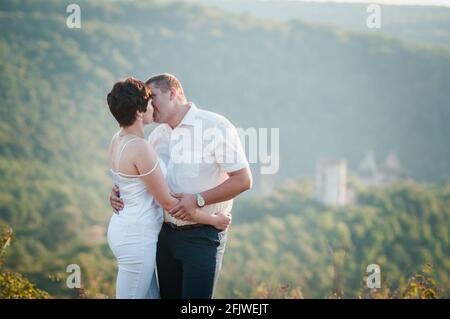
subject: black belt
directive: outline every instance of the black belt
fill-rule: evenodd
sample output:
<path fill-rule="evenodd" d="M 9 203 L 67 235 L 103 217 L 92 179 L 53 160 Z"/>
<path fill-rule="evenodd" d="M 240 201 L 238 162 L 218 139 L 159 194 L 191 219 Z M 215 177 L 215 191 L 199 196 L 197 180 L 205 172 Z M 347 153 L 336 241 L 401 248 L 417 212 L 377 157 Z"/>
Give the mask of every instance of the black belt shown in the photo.
<path fill-rule="evenodd" d="M 197 224 L 181 225 L 177 225 L 173 223 L 169 222 L 164 222 L 164 224 L 171 228 L 175 230 L 186 230 L 201 227 L 207 226 L 209 225 L 201 224 Z"/>

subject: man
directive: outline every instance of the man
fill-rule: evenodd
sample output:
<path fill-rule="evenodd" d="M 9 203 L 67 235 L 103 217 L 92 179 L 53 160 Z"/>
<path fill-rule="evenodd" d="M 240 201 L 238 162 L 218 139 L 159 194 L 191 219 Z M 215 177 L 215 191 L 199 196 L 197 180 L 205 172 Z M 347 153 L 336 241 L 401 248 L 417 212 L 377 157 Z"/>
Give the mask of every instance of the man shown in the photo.
<path fill-rule="evenodd" d="M 248 163 L 235 127 L 223 116 L 197 108 L 193 103 L 187 101 L 180 83 L 175 76 L 168 74 L 161 74 L 151 77 L 146 83 L 152 91 L 152 104 L 154 108 L 154 122 L 161 123 L 151 134 L 149 138 L 159 156 L 168 165 L 166 178 L 170 188 L 180 200 L 176 206 L 164 214 L 165 221 L 159 236 L 157 252 L 157 267 L 161 298 L 168 299 L 212 298 L 214 289 L 221 266 L 227 238 L 227 232 L 218 230 L 210 226 L 195 224 L 186 220 L 200 208 L 212 214 L 221 213 L 231 213 L 233 198 L 252 187 L 252 178 Z M 120 209 L 122 204 L 113 188 L 110 199 L 113 208 Z"/>

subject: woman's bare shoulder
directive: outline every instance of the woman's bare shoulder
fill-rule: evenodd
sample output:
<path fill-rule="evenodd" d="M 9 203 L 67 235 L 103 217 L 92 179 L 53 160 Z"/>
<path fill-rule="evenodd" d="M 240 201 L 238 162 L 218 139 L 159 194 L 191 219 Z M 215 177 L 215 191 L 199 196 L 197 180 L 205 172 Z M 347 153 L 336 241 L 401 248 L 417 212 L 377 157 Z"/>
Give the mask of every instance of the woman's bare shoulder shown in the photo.
<path fill-rule="evenodd" d="M 135 154 L 141 156 L 150 156 L 154 154 L 154 149 L 152 145 L 147 139 L 141 138 L 136 138 L 131 144 L 133 144 L 129 146 L 131 151 Z"/>
<path fill-rule="evenodd" d="M 119 139 L 119 135 L 120 131 L 119 131 L 115 133 L 112 137 L 110 141 L 109 148 L 110 151 L 112 151 L 117 144 Z"/>

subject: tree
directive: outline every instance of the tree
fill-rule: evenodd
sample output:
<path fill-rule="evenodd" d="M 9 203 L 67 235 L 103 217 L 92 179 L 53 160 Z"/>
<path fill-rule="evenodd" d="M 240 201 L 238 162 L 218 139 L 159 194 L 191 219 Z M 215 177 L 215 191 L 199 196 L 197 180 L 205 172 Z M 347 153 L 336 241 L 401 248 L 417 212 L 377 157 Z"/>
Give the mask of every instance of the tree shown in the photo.
<path fill-rule="evenodd" d="M 11 226 L 5 226 L 0 242 L 0 299 L 47 299 L 50 297 L 48 293 L 35 287 L 22 274 L 15 272 L 3 271 L 4 260 L 3 257 L 7 248 L 11 245 L 13 238 L 13 232 Z"/>

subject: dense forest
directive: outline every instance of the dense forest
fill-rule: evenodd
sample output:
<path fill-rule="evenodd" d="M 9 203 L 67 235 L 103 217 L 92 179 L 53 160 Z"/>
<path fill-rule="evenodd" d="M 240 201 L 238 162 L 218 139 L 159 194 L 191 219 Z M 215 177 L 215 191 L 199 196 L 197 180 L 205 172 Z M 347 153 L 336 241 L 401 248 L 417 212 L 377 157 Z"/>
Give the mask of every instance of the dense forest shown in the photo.
<path fill-rule="evenodd" d="M 271 196 L 250 198 L 242 201 L 235 211 L 221 276 L 216 293 L 217 298 L 427 298 L 450 298 L 450 230 L 450 184 L 434 185 L 423 185 L 412 182 L 397 183 L 386 188 L 362 188 L 355 178 L 354 183 L 359 195 L 357 203 L 350 207 L 340 208 L 327 207 L 312 199 L 313 184 L 311 180 L 298 180 L 281 188 Z M 64 253 L 57 255 L 46 252 L 45 256 L 34 256 L 24 251 L 11 254 L 6 266 L 24 270 L 35 268 L 33 272 L 26 272 L 30 280 L 56 297 L 89 298 L 114 298 L 114 279 L 116 267 L 106 242 L 95 245 L 72 245 Z M 66 288 L 65 263 L 77 262 L 82 270 L 82 288 L 73 290 Z M 381 289 L 375 291 L 367 288 L 366 266 L 377 263 L 381 270 Z M 21 267 L 13 262 L 25 259 L 17 253 L 23 253 L 31 260 Z M 0 262 L 0 297 L 4 292 L 2 282 L 2 267 Z M 25 280 L 18 274 L 10 275 L 16 283 Z M 33 296 L 41 298 L 47 296 L 38 290 Z M 31 267 L 37 263 L 42 268 Z"/>
<path fill-rule="evenodd" d="M 449 288 L 449 187 L 442 179 L 450 173 L 449 125 L 450 115 L 450 50 L 444 47 L 420 44 L 386 36 L 349 32 L 342 29 L 311 24 L 300 20 L 278 22 L 189 4 L 127 1 L 79 1 L 82 22 L 80 30 L 67 28 L 66 1 L 14 1 L 0 2 L 0 224 L 10 225 L 15 233 L 14 243 L 6 251 L 4 269 L 24 274 L 40 288 L 57 297 L 110 297 L 114 295 L 115 264 L 105 240 L 105 228 L 111 213 L 107 203 L 111 182 L 107 173 L 106 152 L 110 137 L 118 129 L 107 108 L 105 97 L 115 81 L 126 75 L 144 79 L 155 73 L 166 71 L 176 74 L 184 85 L 187 96 L 199 106 L 224 114 L 239 127 L 280 127 L 280 170 L 276 177 L 280 181 L 313 175 L 317 159 L 324 157 L 343 157 L 353 169 L 370 149 L 380 158 L 394 150 L 411 177 L 422 182 L 381 189 L 362 190 L 354 207 L 336 210 L 314 203 L 307 194 L 312 186 L 307 181 L 292 185 L 267 198 L 259 198 L 258 187 L 245 198 L 236 200 L 235 219 L 217 295 L 221 297 L 250 296 L 254 285 L 269 280 L 300 287 L 306 297 L 327 297 L 333 290 L 333 261 L 343 265 L 340 280 L 345 296 L 356 296 L 360 288 L 363 269 L 367 263 L 380 263 L 392 288 L 401 285 L 400 280 L 420 270 L 424 263 L 431 263 L 439 285 Z M 65 288 L 66 266 L 73 263 L 81 265 L 83 280 L 82 292 Z"/>
<path fill-rule="evenodd" d="M 450 277 L 450 232 L 448 226 L 450 222 L 450 184 L 431 186 L 409 182 L 399 183 L 386 188 L 358 188 L 358 202 L 351 207 L 339 208 L 330 208 L 312 200 L 313 183 L 309 180 L 300 180 L 280 189 L 272 196 L 244 201 L 235 212 L 220 290 L 220 296 L 237 298 L 258 295 L 258 287 L 266 292 L 261 296 L 280 296 L 279 287 L 287 284 L 291 293 L 299 290 L 304 298 L 328 298 L 336 296 L 344 298 L 365 297 L 369 291 L 364 280 L 367 276 L 366 267 L 371 264 L 377 264 L 381 267 L 382 289 L 386 296 L 394 296 L 405 288 L 413 275 L 421 270 L 423 265 L 430 264 L 441 297 L 449 297 Z"/>

